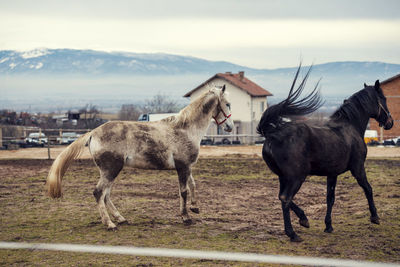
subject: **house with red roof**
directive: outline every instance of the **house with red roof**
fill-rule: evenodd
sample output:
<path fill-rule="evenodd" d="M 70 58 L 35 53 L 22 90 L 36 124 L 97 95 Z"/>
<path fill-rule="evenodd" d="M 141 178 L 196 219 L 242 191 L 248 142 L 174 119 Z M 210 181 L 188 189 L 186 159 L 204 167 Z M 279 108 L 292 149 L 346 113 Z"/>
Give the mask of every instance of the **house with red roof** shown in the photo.
<path fill-rule="evenodd" d="M 191 102 L 207 90 L 214 86 L 219 87 L 226 86 L 226 91 L 229 94 L 228 98 L 231 103 L 232 116 L 235 126 L 230 136 L 225 136 L 230 133 L 225 132 L 214 123 L 211 124 L 206 135 L 215 141 L 233 142 L 248 143 L 253 143 L 257 138 L 256 128 L 263 112 L 268 106 L 267 97 L 272 96 L 270 92 L 245 77 L 244 72 L 242 71 L 236 73 L 227 72 L 225 73 L 218 73 L 184 95 L 184 97 L 190 97 Z M 223 135 L 219 138 L 217 135 Z"/>

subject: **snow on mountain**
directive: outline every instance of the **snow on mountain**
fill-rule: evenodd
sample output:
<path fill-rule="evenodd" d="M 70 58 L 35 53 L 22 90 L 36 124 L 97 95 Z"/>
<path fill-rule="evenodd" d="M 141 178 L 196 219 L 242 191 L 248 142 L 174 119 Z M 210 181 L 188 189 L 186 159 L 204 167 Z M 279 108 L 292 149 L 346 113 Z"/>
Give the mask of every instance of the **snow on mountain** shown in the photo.
<path fill-rule="evenodd" d="M 23 59 L 27 59 L 39 57 L 47 55 L 47 54 L 51 54 L 52 52 L 45 48 L 40 48 L 38 49 L 31 50 L 29 51 L 21 52 L 20 55 Z"/>
<path fill-rule="evenodd" d="M 226 62 L 216 62 L 204 60 L 192 57 L 179 56 L 159 53 L 151 54 L 145 54 L 121 52 L 112 52 L 112 53 L 89 50 L 53 49 L 37 49 L 35 50 L 22 52 L 14 51 L 0 51 L 0 74 L 71 74 L 75 73 L 100 75 L 107 74 L 138 74 L 142 75 L 196 73 L 212 73 L 218 71 L 223 71 L 226 69 L 230 69 L 234 71 L 251 69 Z M 30 66 L 41 66 L 37 68 L 33 68 Z"/>

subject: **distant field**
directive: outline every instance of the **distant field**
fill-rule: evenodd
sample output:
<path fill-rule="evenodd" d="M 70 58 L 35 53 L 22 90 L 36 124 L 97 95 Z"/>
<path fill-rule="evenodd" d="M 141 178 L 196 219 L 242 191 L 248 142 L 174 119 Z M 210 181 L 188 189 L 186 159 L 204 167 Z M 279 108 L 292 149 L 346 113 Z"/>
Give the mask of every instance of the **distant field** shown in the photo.
<path fill-rule="evenodd" d="M 99 117 L 106 120 L 118 120 L 118 114 L 116 113 L 102 113 L 98 115 L 100 116 Z"/>
<path fill-rule="evenodd" d="M 348 172 L 339 177 L 335 205 L 333 211 L 333 234 L 324 234 L 325 198 L 326 186 L 324 177 L 309 177 L 296 197 L 297 203 L 304 209 L 310 220 L 311 227 L 306 229 L 299 226 L 296 218 L 292 217 L 294 228 L 305 241 L 301 243 L 291 243 L 284 233 L 280 204 L 277 198 L 279 184 L 276 176 L 269 171 L 261 158 L 248 155 L 229 155 L 222 157 L 203 156 L 195 166 L 194 175 L 198 188 L 200 214 L 191 214 L 196 224 L 184 227 L 179 216 L 178 183 L 175 171 L 156 171 L 125 168 L 118 178 L 112 195 L 116 206 L 130 223 L 119 227 L 117 232 L 109 232 L 101 223 L 92 192 L 98 180 L 98 171 L 90 159 L 77 160 L 67 173 L 64 182 L 64 197 L 60 200 L 53 200 L 45 196 L 44 183 L 51 161 L 40 159 L 0 159 L 0 240 L 18 242 L 43 242 L 176 248 L 309 256 L 392 262 L 400 263 L 400 159 L 370 159 L 366 161 L 367 174 L 374 191 L 375 201 L 381 220 L 381 225 L 370 224 L 367 201 L 361 189 Z M 0 266 L 151 266 L 201 266 L 207 265 L 217 266 L 235 265 L 239 263 L 212 261 L 123 256 L 115 255 L 19 250 L 0 250 Z M 255 266 L 242 263 L 241 266 Z"/>

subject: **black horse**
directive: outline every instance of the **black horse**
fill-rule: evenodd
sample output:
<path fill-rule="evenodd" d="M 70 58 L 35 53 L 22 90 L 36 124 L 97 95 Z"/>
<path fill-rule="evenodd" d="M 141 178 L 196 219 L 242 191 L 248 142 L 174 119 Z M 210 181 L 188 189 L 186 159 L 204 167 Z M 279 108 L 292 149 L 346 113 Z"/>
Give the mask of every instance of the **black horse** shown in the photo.
<path fill-rule="evenodd" d="M 374 203 L 372 189 L 367 180 L 364 166 L 367 150 L 363 137 L 370 118 L 374 118 L 386 130 L 391 129 L 393 125 L 393 120 L 387 107 L 386 100 L 378 79 L 373 87 L 363 84 L 365 88 L 354 94 L 342 104 L 340 108 L 336 110 L 327 122 L 318 124 L 302 120 L 296 120 L 295 116 L 308 114 L 319 108 L 322 102 L 317 87 L 303 99 L 298 99 L 304 87 L 311 68 L 298 88 L 293 90 L 301 67 L 299 67 L 287 98 L 281 102 L 268 108 L 263 114 L 256 131 L 265 137 L 262 153 L 264 161 L 274 173 L 278 175 L 280 184 L 279 197 L 281 201 L 284 220 L 285 233 L 290 237 L 291 241 L 298 242 L 302 240 L 293 230 L 290 217 L 290 208 L 298 216 L 300 225 L 309 228 L 309 223 L 304 211 L 293 202 L 293 198 L 298 191 L 308 175 L 327 176 L 327 210 L 325 220 L 326 227 L 325 232 L 329 233 L 333 231 L 331 220 L 331 213 L 335 197 L 335 188 L 337 180 L 337 176 L 349 170 L 363 189 L 367 198 L 371 215 L 371 223 L 379 224 L 379 219 Z"/>

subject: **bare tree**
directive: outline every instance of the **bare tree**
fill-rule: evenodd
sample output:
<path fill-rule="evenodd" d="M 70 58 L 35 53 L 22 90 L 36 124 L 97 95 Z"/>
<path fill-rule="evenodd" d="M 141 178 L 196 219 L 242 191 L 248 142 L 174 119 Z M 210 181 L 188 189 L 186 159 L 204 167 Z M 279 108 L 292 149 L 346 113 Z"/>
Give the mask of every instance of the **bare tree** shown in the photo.
<path fill-rule="evenodd" d="M 137 120 L 139 116 L 142 113 L 141 108 L 133 104 L 125 104 L 123 105 L 122 105 L 120 110 L 118 114 L 118 118 L 121 120 Z"/>
<path fill-rule="evenodd" d="M 155 95 L 153 98 L 146 100 L 145 104 L 143 108 L 143 113 L 172 113 L 177 112 L 181 109 L 181 105 L 178 104 L 176 100 L 171 100 L 168 96 L 160 94 Z"/>
<path fill-rule="evenodd" d="M 83 115 L 84 123 L 85 121 L 85 126 L 90 129 L 97 127 L 100 123 L 101 125 L 101 120 L 97 118 L 97 116 L 100 112 L 99 111 L 95 105 L 87 104 L 85 107 L 80 109 L 79 112 L 80 113 Z"/>

